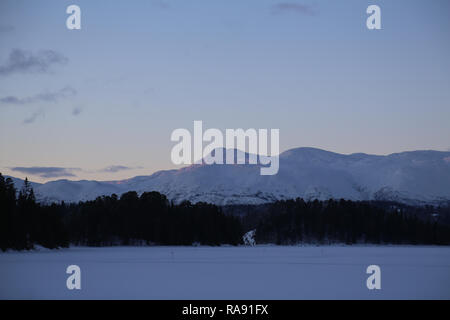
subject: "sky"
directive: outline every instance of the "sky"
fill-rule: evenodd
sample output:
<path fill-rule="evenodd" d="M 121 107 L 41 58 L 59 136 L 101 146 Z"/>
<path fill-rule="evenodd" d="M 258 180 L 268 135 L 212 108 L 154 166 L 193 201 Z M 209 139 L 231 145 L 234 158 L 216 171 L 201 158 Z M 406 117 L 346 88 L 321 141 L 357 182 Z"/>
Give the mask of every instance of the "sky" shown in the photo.
<path fill-rule="evenodd" d="M 193 131 L 193 120 L 201 120 L 205 129 L 275 128 L 280 130 L 280 152 L 297 147 L 314 147 L 345 154 L 355 153 L 386 154 L 414 150 L 450 150 L 450 2 L 446 0 L 381 1 L 377 0 L 316 1 L 230 0 L 79 1 L 45 0 L 38 1 L 2 0 L 0 4 L 0 173 L 39 182 L 64 178 L 73 179 L 118 180 L 174 168 L 169 155 L 175 143 L 170 140 L 171 133 L 179 127 Z M 76 3 L 81 9 L 81 30 L 66 29 L 66 7 Z M 367 7 L 373 3 L 381 8 L 381 30 L 367 30 Z"/>

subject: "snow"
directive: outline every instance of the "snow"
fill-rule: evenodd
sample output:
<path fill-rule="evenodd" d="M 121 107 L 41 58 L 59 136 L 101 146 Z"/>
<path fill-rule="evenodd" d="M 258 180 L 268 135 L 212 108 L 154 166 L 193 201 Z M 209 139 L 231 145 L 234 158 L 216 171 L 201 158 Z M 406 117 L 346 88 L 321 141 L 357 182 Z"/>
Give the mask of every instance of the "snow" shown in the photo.
<path fill-rule="evenodd" d="M 249 246 L 253 246 L 256 245 L 255 234 L 256 236 L 256 229 L 249 231 L 248 232 L 244 234 L 243 239 L 244 244 Z"/>
<path fill-rule="evenodd" d="M 450 200 L 450 152 L 428 151 L 418 151 L 398 153 L 385 156 L 358 154 L 345 155 L 312 148 L 296 148 L 280 154 L 280 170 L 276 176 L 260 176 L 260 165 L 194 165 L 177 170 L 161 171 L 149 176 L 141 176 L 121 181 L 100 182 L 96 181 L 76 181 L 62 180 L 33 185 L 38 200 L 44 202 L 60 201 L 73 202 L 92 200 L 101 195 L 122 194 L 128 191 L 136 191 L 140 193 L 148 191 L 159 191 L 176 203 L 185 200 L 193 202 L 203 201 L 219 205 L 240 204 L 259 204 L 280 200 L 297 198 L 327 200 L 331 198 L 357 200 L 389 200 L 412 204 L 436 204 Z"/>
<path fill-rule="evenodd" d="M 243 247 L 122 247 L 96 248 L 74 247 L 57 251 L 43 250 L 28 252 L 12 252 L 0 253 L 0 299 L 7 299 L 300 299 L 450 299 L 450 247 L 378 246 L 263 246 Z M 74 264 L 81 267 L 81 290 L 67 290 L 66 285 L 66 267 Z M 366 286 L 366 270 L 369 265 L 379 265 L 381 269 L 381 290 L 368 290 Z"/>

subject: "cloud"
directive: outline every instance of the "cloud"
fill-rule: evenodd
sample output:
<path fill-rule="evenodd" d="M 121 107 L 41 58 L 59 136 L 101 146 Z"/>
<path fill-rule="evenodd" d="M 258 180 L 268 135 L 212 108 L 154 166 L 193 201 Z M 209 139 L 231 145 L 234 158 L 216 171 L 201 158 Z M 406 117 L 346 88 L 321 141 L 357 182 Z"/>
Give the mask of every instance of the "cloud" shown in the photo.
<path fill-rule="evenodd" d="M 24 98 L 20 98 L 15 96 L 8 96 L 0 98 L 0 104 L 20 105 L 33 103 L 40 102 L 56 102 L 61 99 L 73 96 L 77 94 L 76 90 L 68 86 L 57 91 L 55 92 L 46 92 L 42 93 L 29 97 Z"/>
<path fill-rule="evenodd" d="M 135 168 L 129 167 L 118 165 L 114 165 L 112 166 L 111 166 L 101 169 L 100 172 L 115 173 L 120 171 L 124 171 L 133 169 Z"/>
<path fill-rule="evenodd" d="M 119 165 L 114 165 L 99 170 L 93 171 L 86 170 L 79 168 L 53 167 L 41 167 L 37 166 L 27 167 L 9 167 L 9 169 L 15 172 L 19 172 L 23 174 L 35 176 L 42 178 L 49 178 L 72 177 L 77 177 L 76 173 L 79 172 L 90 173 L 90 174 L 99 172 L 104 173 L 116 173 L 122 171 L 130 170 L 135 169 L 141 169 L 144 167 L 130 167 Z"/>
<path fill-rule="evenodd" d="M 14 31 L 16 29 L 11 25 L 0 25 L 0 33 L 5 33 Z"/>
<path fill-rule="evenodd" d="M 45 115 L 44 111 L 40 110 L 33 113 L 33 114 L 28 117 L 24 119 L 23 123 L 26 124 L 30 124 L 34 122 L 38 117 L 43 116 Z"/>
<path fill-rule="evenodd" d="M 79 107 L 75 107 L 72 111 L 72 115 L 76 116 L 79 115 L 82 111 L 83 110 Z"/>
<path fill-rule="evenodd" d="M 153 1 L 152 4 L 154 7 L 162 9 L 166 9 L 170 8 L 170 6 L 166 1 L 162 0 L 155 0 L 157 1 Z"/>
<path fill-rule="evenodd" d="M 24 100 L 21 99 L 17 97 L 13 96 L 9 96 L 1 98 L 0 97 L 0 102 L 4 104 L 21 104 L 25 103 Z"/>
<path fill-rule="evenodd" d="M 64 65 L 68 63 L 68 58 L 57 52 L 52 50 L 44 50 L 34 54 L 28 51 L 23 50 L 19 49 L 13 49 L 10 54 L 8 59 L 4 65 L 0 66 L 0 76 L 3 75 L 4 76 L 16 73 L 48 73 L 50 70 L 52 65 Z"/>
<path fill-rule="evenodd" d="M 28 174 L 41 177 L 42 178 L 47 178 L 68 177 L 73 177 L 77 176 L 72 172 L 82 170 L 79 168 L 73 168 L 51 167 L 14 167 L 9 169 L 18 172 L 25 174 Z"/>
<path fill-rule="evenodd" d="M 279 3 L 273 6 L 272 7 L 272 11 L 274 14 L 278 14 L 291 12 L 304 15 L 315 15 L 316 11 L 314 10 L 313 6 L 309 5 L 290 2 L 282 2 L 284 3 Z"/>

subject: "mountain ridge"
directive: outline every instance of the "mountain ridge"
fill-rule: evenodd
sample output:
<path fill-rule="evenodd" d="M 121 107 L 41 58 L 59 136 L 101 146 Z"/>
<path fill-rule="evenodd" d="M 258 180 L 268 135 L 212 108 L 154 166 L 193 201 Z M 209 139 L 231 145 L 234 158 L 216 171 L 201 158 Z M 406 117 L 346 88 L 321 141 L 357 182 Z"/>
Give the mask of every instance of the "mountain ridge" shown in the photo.
<path fill-rule="evenodd" d="M 302 147 L 288 150 L 280 154 L 280 170 L 276 176 L 261 176 L 259 172 L 260 164 L 230 165 L 216 165 L 196 164 L 178 169 L 158 171 L 148 176 L 137 176 L 129 179 L 108 181 L 82 180 L 78 181 L 62 179 L 41 184 L 37 183 L 33 184 L 38 201 L 45 202 L 74 202 L 92 200 L 101 195 L 120 194 L 129 191 L 136 191 L 140 193 L 147 191 L 157 191 L 163 193 L 171 200 L 177 203 L 186 200 L 193 202 L 204 201 L 220 205 L 235 204 L 259 204 L 273 201 L 300 197 L 309 200 L 314 199 L 325 200 L 330 198 L 356 200 L 388 200 L 414 204 L 436 204 L 450 201 L 450 152 L 430 150 L 409 151 L 384 155 L 372 155 L 363 153 L 341 154 L 311 147 Z M 241 151 L 237 151 L 235 158 L 249 155 Z"/>

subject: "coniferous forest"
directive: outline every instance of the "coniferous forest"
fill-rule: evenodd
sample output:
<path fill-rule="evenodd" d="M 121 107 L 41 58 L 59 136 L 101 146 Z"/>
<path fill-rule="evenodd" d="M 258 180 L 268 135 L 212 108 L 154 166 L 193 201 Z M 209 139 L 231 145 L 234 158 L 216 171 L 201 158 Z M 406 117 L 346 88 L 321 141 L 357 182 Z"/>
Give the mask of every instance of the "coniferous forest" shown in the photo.
<path fill-rule="evenodd" d="M 432 216 L 420 214 L 422 209 L 394 206 L 384 206 L 374 202 L 359 202 L 343 200 L 313 201 L 305 201 L 301 199 L 281 201 L 262 206 L 252 205 L 227 208 L 205 203 L 193 204 L 187 201 L 180 204 L 173 204 L 163 195 L 157 192 L 146 192 L 140 195 L 135 192 L 128 192 L 120 196 L 114 195 L 100 197 L 94 200 L 70 204 L 61 203 L 43 204 L 37 202 L 32 188 L 27 179 L 18 190 L 10 178 L 4 178 L 0 173 L 0 250 L 29 250 L 37 245 L 53 249 L 72 245 L 91 246 L 138 245 L 242 245 L 242 237 L 247 231 L 256 229 L 256 243 L 261 244 L 267 243 L 285 245 L 304 243 L 330 244 L 335 243 L 358 244 L 362 243 L 379 244 L 417 244 L 450 245 L 450 226 L 445 220 L 441 221 Z M 448 213 L 448 208 L 441 208 L 439 212 Z"/>
<path fill-rule="evenodd" d="M 324 244 L 333 243 L 339 243 L 354 244 L 359 243 L 382 244 L 409 244 L 446 245 L 450 244 L 450 226 L 437 221 L 434 216 L 420 217 L 415 212 L 410 212 L 411 208 L 400 208 L 396 205 L 384 206 L 376 203 L 342 200 L 314 201 L 306 202 L 301 199 L 276 202 L 270 205 L 267 213 L 262 217 L 258 218 L 256 228 L 256 243 L 293 244 L 304 242 Z"/>

